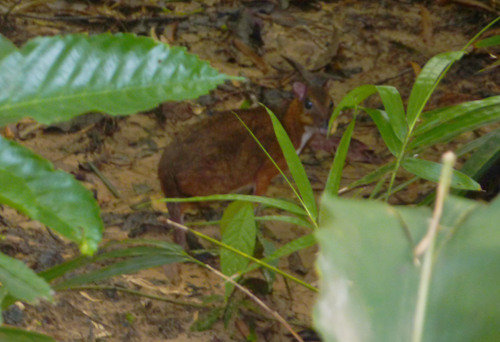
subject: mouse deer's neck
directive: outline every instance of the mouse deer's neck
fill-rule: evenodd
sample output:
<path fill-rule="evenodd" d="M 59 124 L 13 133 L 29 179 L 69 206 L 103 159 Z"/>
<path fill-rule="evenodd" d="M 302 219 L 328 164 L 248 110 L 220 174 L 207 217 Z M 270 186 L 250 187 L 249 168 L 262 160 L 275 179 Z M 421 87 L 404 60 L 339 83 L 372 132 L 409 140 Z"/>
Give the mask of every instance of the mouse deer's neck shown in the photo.
<path fill-rule="evenodd" d="M 286 113 L 283 118 L 283 125 L 291 140 L 293 144 L 296 149 L 300 147 L 302 143 L 302 138 L 305 132 L 305 129 L 301 121 L 301 117 L 303 114 L 303 104 L 299 99 L 295 98 L 290 104 Z"/>

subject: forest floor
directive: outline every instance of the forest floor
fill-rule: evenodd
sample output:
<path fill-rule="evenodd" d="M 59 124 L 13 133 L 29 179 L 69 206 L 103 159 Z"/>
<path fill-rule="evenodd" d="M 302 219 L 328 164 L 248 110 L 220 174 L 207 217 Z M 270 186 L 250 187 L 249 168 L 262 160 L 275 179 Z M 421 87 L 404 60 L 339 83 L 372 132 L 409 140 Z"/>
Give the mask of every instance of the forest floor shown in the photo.
<path fill-rule="evenodd" d="M 77 121 L 48 127 L 26 120 L 13 127 L 19 141 L 53 163 L 58 168 L 73 174 L 96 194 L 105 224 L 104 242 L 127 239 L 131 232 L 147 230 L 141 237 L 165 240 L 172 239 L 157 218 L 166 210 L 162 202 L 147 210 L 135 210 L 137 204 L 162 197 L 156 171 L 162 149 L 178 134 L 213 111 L 238 108 L 245 100 L 276 101 L 267 89 L 289 90 L 291 70 L 281 56 L 285 55 L 299 61 L 309 70 L 322 72 L 330 77 L 330 92 L 336 104 L 352 89 L 363 84 L 380 84 L 396 86 L 406 103 L 415 79 L 415 70 L 437 54 L 461 49 L 477 32 L 497 16 L 486 7 L 467 6 L 467 2 L 390 0 L 371 1 L 355 0 L 320 2 L 302 1 L 290 4 L 260 1 L 223 1 L 215 0 L 179 2 L 122 0 L 94 1 L 13 1 L 1 0 L 2 18 L 0 32 L 18 46 L 35 37 L 74 33 L 131 32 L 185 47 L 224 73 L 248 77 L 251 83 L 226 85 L 200 99 L 180 104 L 167 103 L 149 112 L 117 118 L 94 114 Z M 185 305 L 113 291 L 82 290 L 57 292 L 54 303 L 42 303 L 33 306 L 17 303 L 3 314 L 5 323 L 48 334 L 60 341 L 244 341 L 252 324 L 260 341 L 293 341 L 284 328 L 261 311 L 241 307 L 225 327 L 222 319 L 203 332 L 190 331 L 191 324 L 208 310 L 188 304 L 201 304 L 213 295 L 224 295 L 223 279 L 195 265 L 183 265 L 179 282 L 173 284 L 162 268 L 154 268 L 100 282 L 104 286 L 118 286 L 180 301 Z M 37 272 L 79 255 L 76 247 L 50 234 L 44 226 L 28 219 L 7 206 L 0 210 L 0 252 L 22 259 Z M 498 71 L 478 72 L 495 61 L 486 51 L 472 51 L 453 67 L 432 97 L 427 110 L 500 94 Z M 297 332 L 310 327 L 315 294 L 299 285 L 278 277 L 271 294 L 260 297 L 274 310 L 293 323 Z M 342 184 L 349 184 L 391 159 L 373 121 L 360 114 L 354 134 L 367 158 L 349 157 L 343 175 Z M 308 149 L 301 156 L 318 199 L 324 187 L 333 158 L 333 152 Z M 280 260 L 279 267 L 308 283 L 315 284 L 317 280 L 314 264 L 316 248 L 300 251 L 300 259 Z M 308 233 L 307 229 L 283 223 L 265 223 L 265 233 L 278 247 Z M 436 185 L 420 180 L 390 198 L 392 204 L 412 204 L 427 195 Z M 449 144 L 436 146 L 424 152 L 424 158 L 437 161 L 445 150 L 454 149 L 493 128 L 485 127 L 464 135 Z M 293 198 L 293 194 L 281 178 L 276 178 L 267 194 L 271 197 Z M 210 212 L 190 213 L 188 220 L 212 220 L 220 217 L 224 204 L 215 204 Z M 122 196 L 115 197 L 93 171 L 83 166 L 92 161 Z M 218 226 L 203 226 L 198 229 L 211 237 L 220 238 Z M 340 136 L 352 116 L 347 114 L 340 117 L 336 135 Z M 370 193 L 371 186 L 345 196 L 362 196 Z M 367 102 L 372 107 L 380 106 L 379 99 L 374 97 Z M 397 178 L 398 184 L 410 178 L 403 171 Z M 252 306 L 241 293 L 234 299 Z M 244 52 L 236 40 L 249 47 L 252 53 Z"/>

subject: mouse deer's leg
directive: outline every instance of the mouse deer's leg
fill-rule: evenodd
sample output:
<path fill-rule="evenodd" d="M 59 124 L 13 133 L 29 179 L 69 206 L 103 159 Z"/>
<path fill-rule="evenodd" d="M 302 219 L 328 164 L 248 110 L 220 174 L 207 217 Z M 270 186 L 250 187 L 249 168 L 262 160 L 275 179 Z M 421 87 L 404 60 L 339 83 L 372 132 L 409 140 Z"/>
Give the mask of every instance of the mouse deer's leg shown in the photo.
<path fill-rule="evenodd" d="M 179 224 L 183 224 L 183 214 L 181 204 L 177 203 L 167 203 L 167 206 L 170 217 L 171 220 Z M 184 230 L 174 226 L 174 242 L 179 245 L 186 251 L 188 247 L 186 241 L 186 233 Z"/>

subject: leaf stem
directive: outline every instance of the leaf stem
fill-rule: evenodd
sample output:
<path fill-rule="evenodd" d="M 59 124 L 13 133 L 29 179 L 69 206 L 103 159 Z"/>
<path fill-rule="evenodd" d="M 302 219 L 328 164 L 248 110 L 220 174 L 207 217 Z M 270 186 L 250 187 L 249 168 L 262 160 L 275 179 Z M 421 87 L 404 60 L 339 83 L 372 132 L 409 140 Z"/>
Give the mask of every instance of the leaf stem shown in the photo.
<path fill-rule="evenodd" d="M 432 270 L 434 255 L 435 241 L 440 220 L 443 212 L 444 202 L 449 192 L 454 164 L 456 160 L 456 156 L 450 151 L 442 156 L 443 166 L 437 191 L 436 203 L 432 218 L 426 235 L 415 248 L 414 253 L 415 257 L 418 257 L 425 252 L 423 263 L 417 299 L 412 342 L 421 342 L 422 340 L 428 296 L 432 274 Z"/>

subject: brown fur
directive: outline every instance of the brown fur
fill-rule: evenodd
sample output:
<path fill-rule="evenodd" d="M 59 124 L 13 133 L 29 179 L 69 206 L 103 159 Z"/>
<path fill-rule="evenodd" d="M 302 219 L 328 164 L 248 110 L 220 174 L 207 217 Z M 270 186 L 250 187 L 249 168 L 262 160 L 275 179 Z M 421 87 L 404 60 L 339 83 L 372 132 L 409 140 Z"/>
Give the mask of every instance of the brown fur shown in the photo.
<path fill-rule="evenodd" d="M 163 192 L 167 198 L 202 196 L 230 193 L 249 185 L 253 185 L 255 195 L 265 195 L 270 182 L 279 172 L 246 129 L 231 111 L 216 114 L 188 128 L 187 132 L 179 137 L 166 147 L 160 162 L 158 172 Z M 320 127 L 327 121 L 331 112 L 331 100 L 326 88 L 311 84 L 298 84 L 298 89 L 306 89 L 301 93 L 295 95 L 299 96 L 291 101 L 281 121 L 295 148 L 299 148 L 306 126 Z M 287 164 L 275 135 L 270 117 L 263 107 L 234 111 L 254 134 L 281 169 L 287 169 Z M 172 221 L 181 222 L 186 206 L 169 202 L 168 207 Z M 174 236 L 176 242 L 186 248 L 185 235 L 183 231 L 177 230 Z"/>

